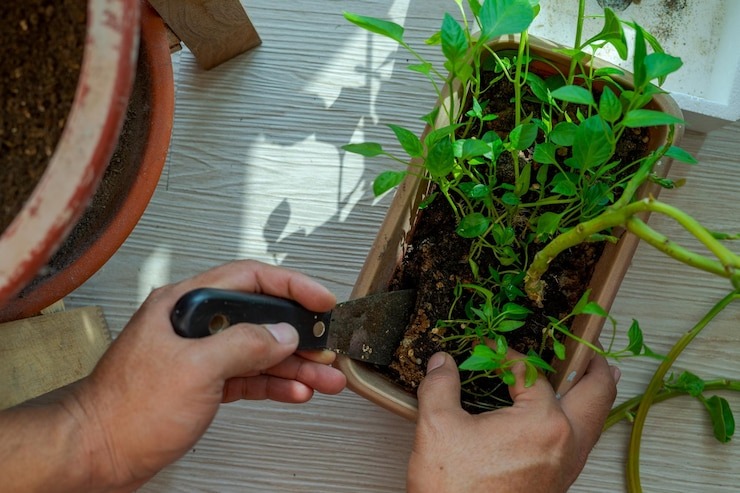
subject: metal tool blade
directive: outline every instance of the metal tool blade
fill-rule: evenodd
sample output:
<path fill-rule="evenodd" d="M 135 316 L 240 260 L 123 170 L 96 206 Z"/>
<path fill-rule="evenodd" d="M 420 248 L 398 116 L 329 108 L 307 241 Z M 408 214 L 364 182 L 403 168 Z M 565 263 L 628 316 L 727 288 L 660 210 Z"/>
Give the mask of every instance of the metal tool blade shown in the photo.
<path fill-rule="evenodd" d="M 416 294 L 414 290 L 404 290 L 380 293 L 338 304 L 331 314 L 327 346 L 354 359 L 385 366 L 390 363 L 408 325 L 415 306 Z"/>

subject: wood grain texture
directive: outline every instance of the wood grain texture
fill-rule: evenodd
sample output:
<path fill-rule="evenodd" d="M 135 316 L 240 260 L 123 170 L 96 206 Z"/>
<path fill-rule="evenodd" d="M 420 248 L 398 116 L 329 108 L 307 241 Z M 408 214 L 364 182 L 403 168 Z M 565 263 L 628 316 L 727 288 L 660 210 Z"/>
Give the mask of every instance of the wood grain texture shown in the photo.
<path fill-rule="evenodd" d="M 226 61 L 257 46 L 261 43 L 260 37 L 239 0 L 148 0 L 177 37 L 188 46 L 201 67 L 207 70 L 217 66 Z M 177 43 L 171 43 L 174 52 Z"/>
<path fill-rule="evenodd" d="M 111 337 L 101 308 L 89 306 L 68 311 L 63 311 L 0 324 L 0 373 L 4 378 L 0 391 L 0 411 L 74 382 L 88 375 L 109 345 Z"/>
<path fill-rule="evenodd" d="M 393 162 L 346 155 L 339 147 L 350 141 L 372 140 L 398 150 L 387 123 L 398 123 L 418 132 L 424 127 L 418 116 L 429 111 L 435 99 L 423 79 L 404 69 L 412 61 L 391 42 L 365 34 L 341 18 L 343 10 L 392 19 L 406 26 L 406 38 L 433 59 L 437 48 L 422 45 L 445 11 L 455 12 L 450 0 L 337 0 L 332 2 L 249 0 L 249 12 L 263 39 L 261 48 L 210 71 L 200 70 L 188 49 L 174 55 L 177 90 L 175 124 L 168 164 L 150 206 L 132 235 L 105 267 L 67 299 L 68 306 L 103 305 L 111 330 L 119 331 L 152 287 L 178 280 L 231 259 L 249 257 L 303 271 L 317 278 L 342 299 L 348 296 L 387 207 L 388 198 L 375 201 L 369 188 L 373 176 Z M 262 401 L 223 405 L 213 425 L 192 451 L 141 489 L 148 493 L 191 492 L 329 492 L 404 492 L 406 463 L 413 439 L 414 425 L 369 404 L 350 392 L 333 397 L 319 396 L 309 404 L 294 407 Z M 713 440 L 705 413 L 695 401 L 681 399 L 655 406 L 648 419 L 642 467 L 646 492 L 737 492 L 736 466 L 740 461 L 738 444 L 721 445 Z M 635 317 L 646 330 L 646 342 L 657 351 L 664 351 L 728 289 L 727 282 L 704 274 L 685 274 L 681 266 L 641 244 L 612 310 L 623 331 Z M 697 166 L 674 165 L 671 176 L 689 180 L 683 189 L 662 192 L 661 199 L 691 210 L 712 229 L 738 230 L 737 188 L 740 184 L 740 124 L 704 136 L 689 132 L 683 144 L 701 160 Z M 709 327 L 678 363 L 704 377 L 740 377 L 739 307 L 735 306 Z M 629 429 L 623 422 L 603 435 L 572 493 L 624 492 L 624 457 Z M 644 359 L 620 362 L 623 371 L 619 401 L 643 390 L 656 363 Z M 655 216 L 651 224 L 678 241 L 688 238 L 676 223 Z M 740 397 L 727 395 L 734 407 L 740 410 Z M 626 341 L 620 331 L 616 344 Z"/>

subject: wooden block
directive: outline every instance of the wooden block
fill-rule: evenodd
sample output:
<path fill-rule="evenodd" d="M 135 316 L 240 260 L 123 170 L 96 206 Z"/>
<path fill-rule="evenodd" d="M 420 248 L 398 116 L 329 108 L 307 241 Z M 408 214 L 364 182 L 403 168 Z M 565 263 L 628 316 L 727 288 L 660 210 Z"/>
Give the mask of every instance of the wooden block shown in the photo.
<path fill-rule="evenodd" d="M 180 38 L 175 34 L 169 26 L 165 25 L 167 36 L 168 41 L 171 53 L 174 53 L 182 49 L 181 42 Z"/>
<path fill-rule="evenodd" d="M 0 324 L 0 409 L 4 409 L 34 398 L 83 378 L 89 374 L 110 343 L 111 337 L 101 309 L 97 307 L 87 307 Z"/>
<path fill-rule="evenodd" d="M 150 3 L 177 37 L 189 48 L 202 68 L 208 70 L 262 43 L 259 36 L 247 15 L 239 0 L 149 0 Z"/>

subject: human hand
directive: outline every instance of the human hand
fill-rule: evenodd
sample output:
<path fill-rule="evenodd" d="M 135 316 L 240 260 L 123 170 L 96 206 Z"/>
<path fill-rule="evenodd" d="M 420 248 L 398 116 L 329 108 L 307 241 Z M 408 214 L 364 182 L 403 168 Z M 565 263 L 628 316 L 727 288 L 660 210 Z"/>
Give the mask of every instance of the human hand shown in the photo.
<path fill-rule="evenodd" d="M 618 369 L 609 367 L 603 357 L 595 356 L 583 377 L 560 401 L 543 374 L 528 388 L 524 386 L 524 365 L 518 363 L 512 368 L 517 383 L 509 388 L 514 406 L 473 416 L 460 407 L 460 376 L 453 359 L 445 353 L 439 353 L 430 358 L 427 375 L 418 389 L 419 413 L 415 442 L 409 463 L 407 485 L 408 493 L 435 491 L 439 493 L 453 492 L 544 493 L 558 493 L 567 491 L 585 465 L 587 457 L 600 435 L 603 424 L 616 397 L 616 383 L 619 377 Z M 523 356 L 510 350 L 509 359 L 515 359 Z"/>
<path fill-rule="evenodd" d="M 170 322 L 170 314 L 177 300 L 188 291 L 200 287 L 212 287 L 264 293 L 294 300 L 313 311 L 329 311 L 337 301 L 328 290 L 304 275 L 253 261 L 241 261 L 222 266 L 185 281 L 160 288 L 152 292 L 101 360 L 91 375 L 73 390 L 74 402 L 69 408 L 80 415 L 89 449 L 96 452 L 94 459 L 98 473 L 113 479 L 113 483 L 127 490 L 144 483 L 166 465 L 176 460 L 194 445 L 211 423 L 220 403 L 243 399 L 267 399 L 291 403 L 305 402 L 311 398 L 314 391 L 330 394 L 340 393 L 346 383 L 344 375 L 330 366 L 336 355 L 330 351 L 295 353 L 299 335 L 290 325 L 259 326 L 242 323 L 204 339 L 185 339 L 175 334 Z"/>

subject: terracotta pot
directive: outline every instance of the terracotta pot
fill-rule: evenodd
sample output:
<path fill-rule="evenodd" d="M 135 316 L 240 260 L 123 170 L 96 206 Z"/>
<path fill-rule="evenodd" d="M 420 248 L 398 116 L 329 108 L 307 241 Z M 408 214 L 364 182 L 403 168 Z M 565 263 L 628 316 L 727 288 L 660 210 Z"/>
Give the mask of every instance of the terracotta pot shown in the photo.
<path fill-rule="evenodd" d="M 415 173 L 409 173 L 403 183 L 399 186 L 353 289 L 352 298 L 361 297 L 373 293 L 386 291 L 395 269 L 403 256 L 403 246 L 414 222 L 419 205 L 428 190 L 429 182 Z M 417 414 L 417 398 L 368 365 L 340 356 L 337 365 L 347 375 L 349 388 L 371 401 L 401 416 L 415 421 Z M 589 286 L 593 290 L 590 298 L 609 310 L 640 240 L 633 235 L 617 233 L 621 237 L 617 244 L 607 244 L 601 257 L 597 264 Z M 588 348 L 569 339 L 566 343 L 566 353 L 569 357 L 564 361 L 556 360 L 550 363 L 558 370 L 550 379 L 557 393 L 563 394 L 581 377 L 573 370 L 592 357 Z M 594 342 L 598 339 L 604 322 L 603 318 L 592 316 L 580 316 L 575 319 L 571 331 L 583 339 Z M 532 53 L 550 60 L 566 72 L 569 64 L 566 56 L 552 52 L 557 46 L 547 41 L 530 37 Z M 647 108 L 657 109 L 681 118 L 681 112 L 674 100 L 666 95 L 658 95 Z M 664 144 L 668 136 L 667 126 L 650 129 L 650 149 L 655 149 Z M 518 36 L 510 36 L 493 41 L 490 45 L 496 51 L 515 49 L 518 45 Z M 671 160 L 664 158 L 655 169 L 658 174 L 666 176 Z M 631 76 L 615 77 L 623 86 L 633 87 Z M 639 192 L 643 196 L 651 192 L 655 197 L 660 187 L 651 186 Z M 683 126 L 675 129 L 674 143 L 679 143 L 683 133 Z M 594 60 L 594 65 L 598 67 L 610 65 L 602 60 Z M 437 120 L 437 127 L 445 126 L 450 122 Z M 441 105 L 451 96 L 447 93 L 440 100 Z M 424 133 L 428 133 L 431 129 L 427 127 Z M 443 119 L 445 112 L 439 112 Z"/>
<path fill-rule="evenodd" d="M 90 75 L 82 77 L 68 125 L 46 173 L 27 206 L 0 241 L 0 306 L 0 322 L 33 315 L 66 295 L 84 282 L 106 262 L 127 238 L 143 213 L 155 189 L 165 162 L 171 133 L 174 109 L 174 85 L 168 39 L 162 19 L 145 3 L 138 0 L 125 3 L 138 13 L 131 20 L 129 11 L 126 21 L 135 20 L 140 27 L 140 44 L 131 38 L 132 47 L 140 45 L 136 78 L 129 105 L 129 91 L 120 90 L 110 97 L 106 126 L 88 141 L 79 139 L 97 129 L 78 130 L 81 119 L 79 112 L 84 110 L 96 123 L 103 118 L 101 107 L 79 108 L 88 100 L 92 80 Z M 81 148 L 85 142 L 94 151 L 87 154 L 79 176 L 68 170 L 76 162 L 82 163 Z M 72 188 L 71 180 L 75 181 L 74 195 L 67 201 L 61 203 L 57 188 Z M 92 24 L 102 14 L 95 11 L 99 2 L 92 1 L 89 6 Z M 118 167 L 106 175 L 102 185 L 96 187 L 109 163 Z M 43 211 L 60 212 L 64 203 L 68 209 L 45 220 Z M 125 54 L 129 65 L 138 59 L 135 52 Z M 27 230 L 36 226 L 39 238 L 31 237 Z M 90 64 L 86 50 L 83 76 Z M 77 146 L 74 153 L 65 152 L 71 145 L 70 140 Z M 118 73 L 122 80 L 129 76 L 121 69 Z M 114 125 L 112 112 L 121 120 Z M 13 296 L 16 291 L 28 283 L 32 280 L 21 292 Z M 104 56 L 111 58 L 110 50 Z M 6 256 L 6 250 L 15 253 Z"/>

